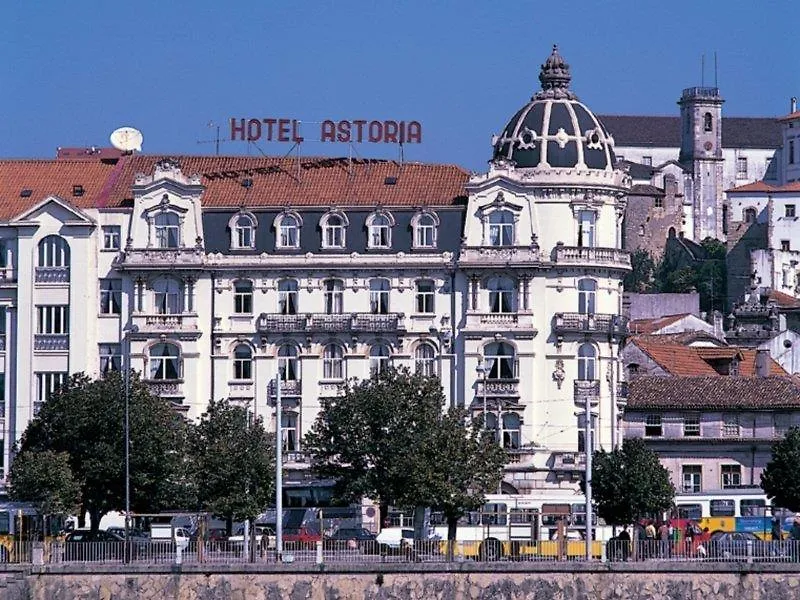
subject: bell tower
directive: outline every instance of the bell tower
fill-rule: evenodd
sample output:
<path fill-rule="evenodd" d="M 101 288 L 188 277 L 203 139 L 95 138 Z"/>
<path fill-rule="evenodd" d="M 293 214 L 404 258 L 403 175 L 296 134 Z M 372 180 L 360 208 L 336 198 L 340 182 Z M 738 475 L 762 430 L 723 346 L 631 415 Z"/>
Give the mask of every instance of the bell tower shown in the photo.
<path fill-rule="evenodd" d="M 693 220 L 694 224 L 693 239 L 698 242 L 709 236 L 724 241 L 727 233 L 727 208 L 725 201 L 723 185 L 722 120 L 722 105 L 724 101 L 716 87 L 692 87 L 684 89 L 678 102 L 681 113 L 681 145 L 679 161 L 691 171 L 693 184 Z"/>

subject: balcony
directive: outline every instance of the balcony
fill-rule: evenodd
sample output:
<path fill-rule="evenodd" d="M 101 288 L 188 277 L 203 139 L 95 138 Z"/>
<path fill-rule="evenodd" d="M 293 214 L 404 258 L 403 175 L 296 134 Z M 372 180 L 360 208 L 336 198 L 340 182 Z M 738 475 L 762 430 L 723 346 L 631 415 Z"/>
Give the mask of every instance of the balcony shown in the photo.
<path fill-rule="evenodd" d="M 516 330 L 530 332 L 535 334 L 537 330 L 534 325 L 534 315 L 530 312 L 514 313 L 468 312 L 466 316 L 466 329 L 479 331 Z"/>
<path fill-rule="evenodd" d="M 586 461 L 586 455 L 582 452 L 553 452 L 552 457 L 552 469 L 555 471 L 581 471 L 585 469 Z"/>
<path fill-rule="evenodd" d="M 303 451 L 288 451 L 284 448 L 283 456 L 284 464 L 309 465 L 311 461 L 311 458 L 309 454 Z"/>
<path fill-rule="evenodd" d="M 124 251 L 116 262 L 115 267 L 120 270 L 124 270 L 133 268 L 140 269 L 161 269 L 165 267 L 195 269 L 205 263 L 203 248 L 146 248 L 144 249 L 131 249 Z"/>
<path fill-rule="evenodd" d="M 34 339 L 34 351 L 69 351 L 69 334 L 35 334 Z"/>
<path fill-rule="evenodd" d="M 235 380 L 233 381 L 229 381 L 229 393 L 231 397 L 254 397 L 254 383 L 250 381 L 243 381 Z"/>
<path fill-rule="evenodd" d="M 628 381 L 621 381 L 617 383 L 616 390 L 616 400 L 618 405 L 622 406 L 627 405 L 628 395 Z"/>
<path fill-rule="evenodd" d="M 35 269 L 35 283 L 50 283 L 54 284 L 69 283 L 70 279 L 70 267 L 66 266 L 47 267 L 41 266 L 37 266 Z"/>
<path fill-rule="evenodd" d="M 6 266 L 0 266 L 0 286 L 7 285 L 14 285 L 17 281 L 17 276 L 16 272 L 13 268 Z"/>
<path fill-rule="evenodd" d="M 628 333 L 628 318 L 622 315 L 610 314 L 555 313 L 552 327 L 554 334 L 561 335 L 566 333 L 601 334 L 617 337 L 626 337 Z"/>
<path fill-rule="evenodd" d="M 577 406 L 584 408 L 588 399 L 591 406 L 595 406 L 599 403 L 600 389 L 600 384 L 599 380 L 574 380 L 574 401 Z"/>
<path fill-rule="evenodd" d="M 553 251 L 553 260 L 559 265 L 570 265 L 603 268 L 619 269 L 627 271 L 631 269 L 631 260 L 630 253 L 624 250 L 613 248 L 566 246 L 558 244 Z"/>
<path fill-rule="evenodd" d="M 345 332 L 384 332 L 389 333 L 404 329 L 403 315 L 399 313 L 378 314 L 366 313 L 341 313 L 337 314 L 317 313 L 305 313 L 290 315 L 262 313 L 257 320 L 256 326 L 258 331 L 262 333 L 330 332 L 334 333 Z"/>
<path fill-rule="evenodd" d="M 197 315 L 192 313 L 178 314 L 149 314 L 135 313 L 132 317 L 133 324 L 137 326 L 140 332 L 146 333 L 199 332 Z"/>
<path fill-rule="evenodd" d="M 143 380 L 150 394 L 164 398 L 183 398 L 182 388 L 183 380 Z"/>
<path fill-rule="evenodd" d="M 476 394 L 479 400 L 485 396 L 493 398 L 503 397 L 510 398 L 519 398 L 519 380 L 517 379 L 478 380 Z"/>
<path fill-rule="evenodd" d="M 533 266 L 540 265 L 542 261 L 541 253 L 538 247 L 528 247 L 521 246 L 517 247 L 466 247 L 461 249 L 458 261 L 461 267 L 483 267 L 494 268 L 508 266 Z"/>
<path fill-rule="evenodd" d="M 280 390 L 282 399 L 289 397 L 298 397 L 302 395 L 302 389 L 301 380 L 280 380 Z M 270 398 L 275 398 L 277 389 L 275 380 L 271 380 L 268 387 L 269 395 Z"/>

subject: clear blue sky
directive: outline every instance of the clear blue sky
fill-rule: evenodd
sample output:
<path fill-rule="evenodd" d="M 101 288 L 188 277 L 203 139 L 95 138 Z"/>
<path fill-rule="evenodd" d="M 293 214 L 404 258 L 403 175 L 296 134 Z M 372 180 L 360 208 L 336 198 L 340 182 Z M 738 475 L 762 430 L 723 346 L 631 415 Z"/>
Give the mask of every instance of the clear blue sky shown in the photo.
<path fill-rule="evenodd" d="M 616 0 L 608 2 L 487 2 L 423 0 L 400 2 L 331 0 L 223 2 L 219 0 L 118 2 L 105 0 L 6 0 L 0 10 L 0 157 L 53 157 L 57 146 L 108 145 L 108 134 L 119 125 L 131 125 L 143 130 L 145 153 L 213 153 L 213 144 L 197 144 L 197 140 L 213 138 L 208 121 L 221 122 L 225 138 L 230 116 L 287 117 L 310 121 L 326 119 L 416 119 L 423 123 L 423 145 L 406 145 L 406 159 L 457 164 L 481 171 L 490 155 L 490 139 L 537 88 L 539 66 L 556 42 L 572 68 L 574 90 L 596 113 L 678 115 L 676 102 L 682 88 L 701 84 L 701 55 L 706 54 L 706 85 L 713 84 L 713 52 L 718 53 L 720 86 L 727 116 L 779 116 L 788 112 L 790 95 L 800 95 L 797 6 L 794 2 Z M 303 155 L 344 155 L 348 148 L 330 144 L 304 143 Z M 355 150 L 362 156 L 396 157 L 397 147 L 361 143 Z M 223 154 L 246 154 L 247 143 L 224 143 Z M 261 151 L 283 155 L 291 145 L 260 143 Z"/>

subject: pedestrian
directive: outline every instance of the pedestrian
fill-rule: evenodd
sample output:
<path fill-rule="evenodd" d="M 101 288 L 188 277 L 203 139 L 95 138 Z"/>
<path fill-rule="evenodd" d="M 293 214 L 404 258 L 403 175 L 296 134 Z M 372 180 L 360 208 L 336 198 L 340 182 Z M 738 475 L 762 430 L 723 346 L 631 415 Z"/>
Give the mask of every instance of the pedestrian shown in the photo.
<path fill-rule="evenodd" d="M 685 552 L 686 556 L 691 556 L 693 550 L 694 530 L 694 525 L 690 519 L 687 523 L 684 534 L 684 544 Z"/>
<path fill-rule="evenodd" d="M 661 523 L 658 529 L 658 534 L 660 542 L 660 558 L 670 558 L 670 542 L 669 527 L 666 522 L 661 522 Z"/>
<path fill-rule="evenodd" d="M 645 528 L 645 536 L 646 540 L 645 542 L 646 550 L 645 554 L 646 554 L 645 558 L 653 557 L 655 553 L 656 535 L 656 529 L 652 518 L 650 521 L 649 519 Z"/>
<path fill-rule="evenodd" d="M 774 516 L 772 520 L 771 533 L 772 540 L 783 540 L 780 518 L 778 516 Z"/>
<path fill-rule="evenodd" d="M 617 536 L 621 557 L 623 561 L 628 561 L 629 556 L 630 552 L 630 547 L 631 537 L 628 531 L 627 525 L 625 525 L 622 530 Z"/>

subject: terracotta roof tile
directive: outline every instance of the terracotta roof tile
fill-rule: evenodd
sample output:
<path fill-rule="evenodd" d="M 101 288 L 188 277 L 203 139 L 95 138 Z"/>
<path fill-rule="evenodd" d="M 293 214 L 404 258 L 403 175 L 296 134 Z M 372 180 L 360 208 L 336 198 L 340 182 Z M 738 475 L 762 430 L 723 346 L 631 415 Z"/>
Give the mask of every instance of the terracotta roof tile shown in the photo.
<path fill-rule="evenodd" d="M 63 160 L 0 160 L 0 220 L 8 220 L 22 213 L 52 195 L 56 195 L 79 208 L 91 208 L 101 202 L 105 186 L 110 176 L 118 167 L 113 161 Z M 76 184 L 83 187 L 83 195 L 73 195 L 73 188 Z M 21 196 L 22 190 L 31 190 L 30 196 L 26 197 Z"/>
<path fill-rule="evenodd" d="M 795 193 L 800 192 L 800 182 L 791 182 L 781 186 L 769 184 L 763 181 L 757 181 L 726 190 L 729 193 Z"/>
<path fill-rule="evenodd" d="M 776 303 L 781 308 L 800 308 L 800 299 L 795 297 L 775 290 L 771 290 L 768 295 L 768 300 Z"/>
<path fill-rule="evenodd" d="M 689 346 L 678 343 L 665 343 L 658 340 L 662 336 L 652 335 L 635 337 L 631 341 L 650 356 L 652 360 L 671 375 L 682 376 L 700 376 L 704 375 L 722 377 L 729 377 L 719 374 L 708 361 L 739 358 L 739 377 L 751 377 L 756 375 L 756 359 L 757 353 L 755 349 L 743 348 L 732 346 L 713 347 Z M 788 376 L 787 372 L 775 360 L 770 357 L 769 376 Z"/>
<path fill-rule="evenodd" d="M 785 116 L 778 119 L 779 122 L 783 122 L 798 119 L 800 119 L 800 111 L 795 111 Z"/>
<path fill-rule="evenodd" d="M 788 377 L 730 377 L 708 376 L 682 377 L 660 376 L 640 376 L 629 383 L 627 411 L 669 409 L 699 410 L 720 409 L 775 409 L 800 407 L 800 389 L 795 381 Z"/>
<path fill-rule="evenodd" d="M 651 334 L 684 318 L 691 315 L 691 313 L 686 313 L 684 314 L 670 315 L 657 318 L 643 319 L 638 319 L 630 321 L 630 330 L 632 334 Z"/>
<path fill-rule="evenodd" d="M 442 207 L 462 204 L 466 197 L 465 185 L 469 176 L 468 172 L 454 165 L 408 163 L 400 164 L 394 161 L 355 158 L 351 166 L 346 158 L 301 157 L 297 159 L 288 157 L 256 157 L 176 156 L 185 175 L 201 174 L 201 183 L 207 188 L 203 196 L 203 207 L 276 206 L 437 206 Z M 113 187 L 109 199 L 110 206 L 120 206 L 131 198 L 131 186 L 137 173 L 152 174 L 155 163 L 165 157 L 138 154 L 125 164 L 122 174 Z M 249 190 L 241 185 L 244 178 L 253 179 Z M 395 178 L 394 183 L 387 183 L 387 178 Z"/>

